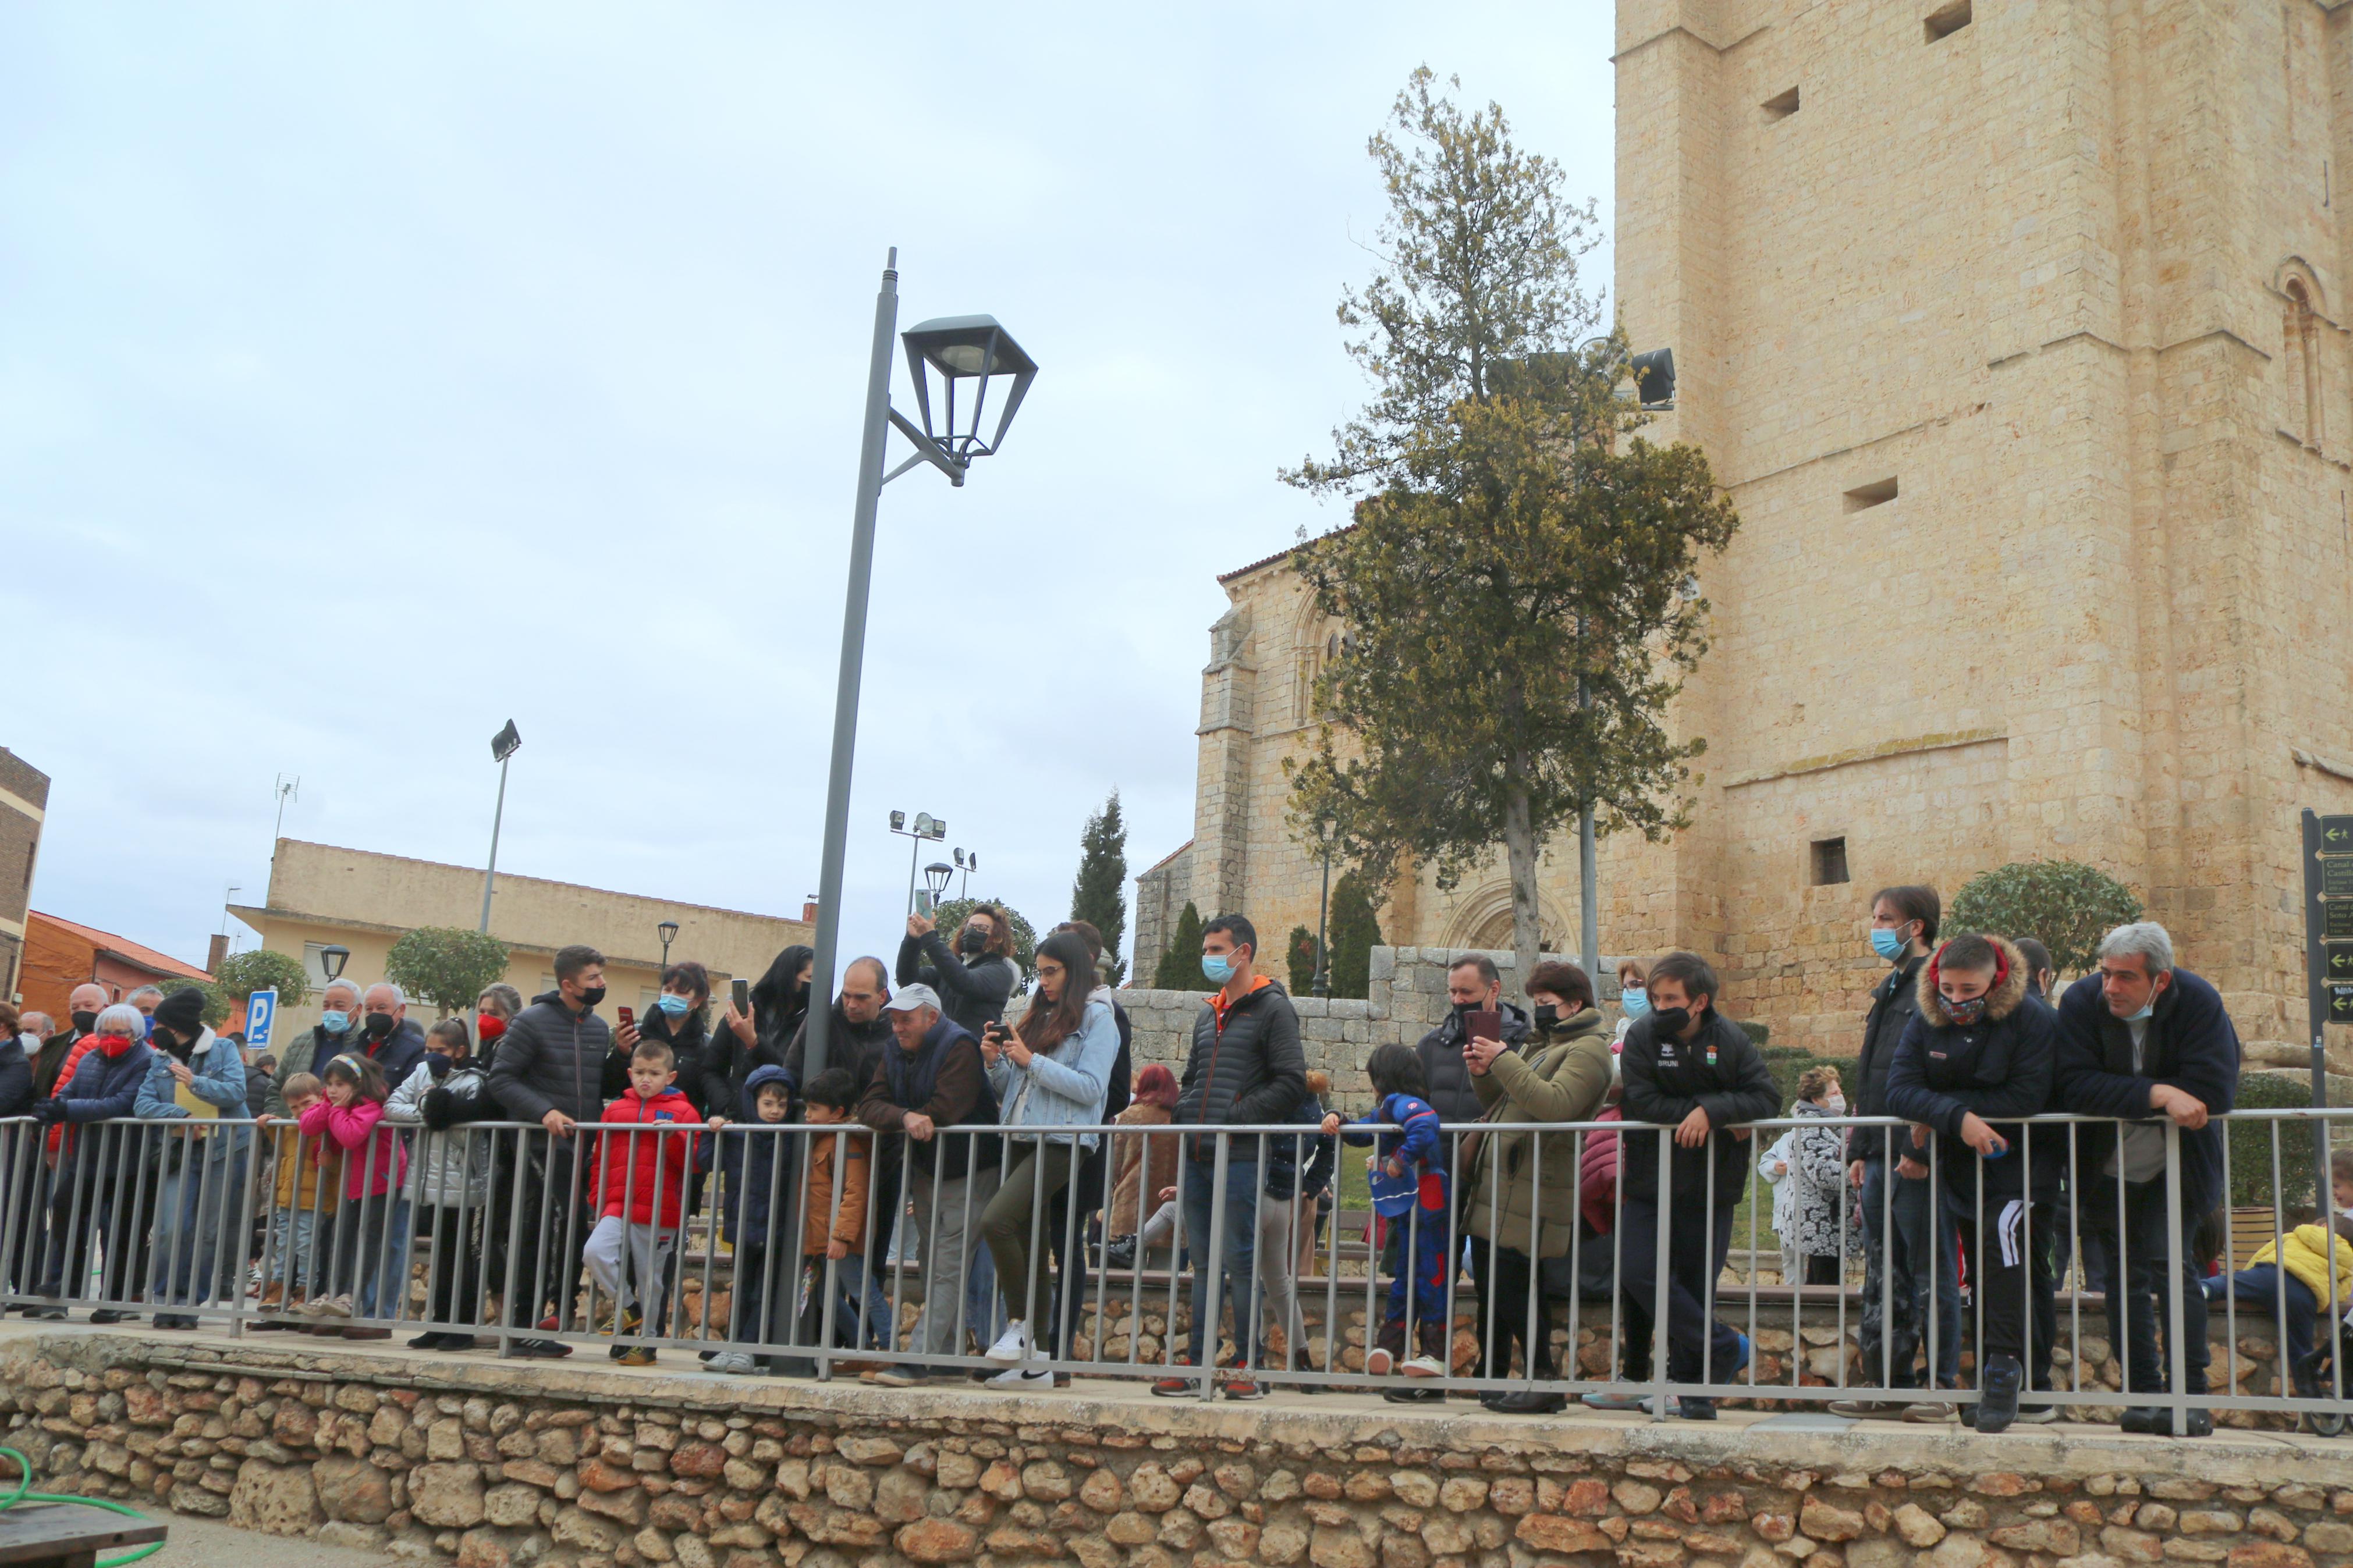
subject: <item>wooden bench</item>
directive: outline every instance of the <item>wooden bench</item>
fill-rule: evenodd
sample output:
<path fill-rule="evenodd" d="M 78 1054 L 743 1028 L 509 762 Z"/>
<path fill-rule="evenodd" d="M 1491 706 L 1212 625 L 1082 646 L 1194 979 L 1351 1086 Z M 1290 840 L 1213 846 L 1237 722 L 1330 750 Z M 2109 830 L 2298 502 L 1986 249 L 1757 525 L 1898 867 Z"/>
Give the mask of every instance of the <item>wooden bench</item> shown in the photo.
<path fill-rule="evenodd" d="M 104 1510 L 79 1504 L 22 1504 L 0 1511 L 0 1564 L 7 1568 L 93 1568 L 98 1553 L 164 1541 L 167 1529 L 163 1523 L 135 1520 Z"/>

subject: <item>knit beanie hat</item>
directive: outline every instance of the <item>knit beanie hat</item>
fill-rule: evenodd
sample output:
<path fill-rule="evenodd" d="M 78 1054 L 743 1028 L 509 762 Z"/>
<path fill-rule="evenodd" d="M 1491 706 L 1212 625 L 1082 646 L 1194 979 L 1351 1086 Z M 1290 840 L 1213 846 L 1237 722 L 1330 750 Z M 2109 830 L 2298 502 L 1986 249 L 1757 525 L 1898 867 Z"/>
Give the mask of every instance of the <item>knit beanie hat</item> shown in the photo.
<path fill-rule="evenodd" d="M 200 1033 L 205 1002 L 204 993 L 194 987 L 186 987 L 172 994 L 157 1005 L 153 1016 L 155 1022 L 172 1029 L 177 1034 L 193 1038 Z"/>

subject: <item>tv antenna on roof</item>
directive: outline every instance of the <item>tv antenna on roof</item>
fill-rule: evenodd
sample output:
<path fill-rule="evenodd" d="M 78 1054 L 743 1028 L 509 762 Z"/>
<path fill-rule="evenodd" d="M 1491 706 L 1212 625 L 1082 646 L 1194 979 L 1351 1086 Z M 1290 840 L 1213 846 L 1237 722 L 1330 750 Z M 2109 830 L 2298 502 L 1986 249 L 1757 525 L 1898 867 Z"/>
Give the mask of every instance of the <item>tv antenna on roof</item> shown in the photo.
<path fill-rule="evenodd" d="M 299 797 L 300 777 L 282 774 L 277 776 L 274 788 L 278 802 L 276 821 L 273 830 L 273 860 L 276 842 L 282 834 L 283 816 L 287 805 Z"/>

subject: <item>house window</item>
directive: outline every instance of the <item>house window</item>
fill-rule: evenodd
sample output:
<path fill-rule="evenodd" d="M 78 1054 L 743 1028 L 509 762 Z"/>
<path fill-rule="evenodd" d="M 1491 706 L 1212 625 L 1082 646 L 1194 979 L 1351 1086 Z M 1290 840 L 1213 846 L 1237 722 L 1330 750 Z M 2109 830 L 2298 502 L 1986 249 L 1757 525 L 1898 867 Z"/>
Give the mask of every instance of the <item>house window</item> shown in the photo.
<path fill-rule="evenodd" d="M 1932 43 L 1947 37 L 1970 25 L 1973 18 L 1971 0 L 1953 0 L 1930 14 L 1925 21 L 1926 41 Z"/>
<path fill-rule="evenodd" d="M 1767 122 L 1779 121 L 1795 114 L 1800 107 L 1800 91 L 1794 86 L 1767 101 L 1761 106 Z"/>
<path fill-rule="evenodd" d="M 1814 886 L 1845 885 L 1850 880 L 1845 839 L 1840 837 L 1815 841 L 1811 846 L 1811 879 Z"/>
<path fill-rule="evenodd" d="M 1898 480 L 1891 477 L 1844 491 L 1844 510 L 1851 513 L 1875 507 L 1896 499 L 1898 494 Z"/>

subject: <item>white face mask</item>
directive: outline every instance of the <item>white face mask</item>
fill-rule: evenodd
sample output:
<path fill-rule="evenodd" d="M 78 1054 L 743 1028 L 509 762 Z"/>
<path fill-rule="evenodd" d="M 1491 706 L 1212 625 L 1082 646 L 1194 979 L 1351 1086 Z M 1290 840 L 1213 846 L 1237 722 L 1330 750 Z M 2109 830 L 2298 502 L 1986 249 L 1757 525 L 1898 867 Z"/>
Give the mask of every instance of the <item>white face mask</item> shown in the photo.
<path fill-rule="evenodd" d="M 1829 1111 L 1834 1115 L 1843 1114 L 1846 1110 L 1848 1102 L 1841 1093 L 1832 1093 L 1826 1098 L 1825 1104 Z"/>

